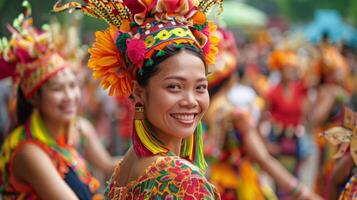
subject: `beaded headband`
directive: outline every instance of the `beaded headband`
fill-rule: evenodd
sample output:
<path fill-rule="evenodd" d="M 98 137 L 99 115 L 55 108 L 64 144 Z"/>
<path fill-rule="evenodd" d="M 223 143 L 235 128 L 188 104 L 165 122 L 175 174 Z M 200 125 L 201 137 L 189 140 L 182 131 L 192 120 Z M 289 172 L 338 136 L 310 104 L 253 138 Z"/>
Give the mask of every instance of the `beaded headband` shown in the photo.
<path fill-rule="evenodd" d="M 87 15 L 105 20 L 109 25 L 108 30 L 96 32 L 96 40 L 91 49 L 89 49 L 90 57 L 88 65 L 93 71 L 93 76 L 101 80 L 101 84 L 105 89 L 109 88 L 109 95 L 125 96 L 128 97 L 132 92 L 132 82 L 137 74 L 141 75 L 146 68 L 153 66 L 152 55 L 161 56 L 165 55 L 165 48 L 170 44 L 175 45 L 175 48 L 182 48 L 182 44 L 188 44 L 202 50 L 206 63 L 210 64 L 214 63 L 215 55 L 218 51 L 217 47 L 218 39 L 211 34 L 216 28 L 212 22 L 208 22 L 206 15 L 215 4 L 220 4 L 219 13 L 222 9 L 222 0 L 115 0 L 85 0 L 85 5 L 75 2 L 67 3 L 63 5 L 59 2 L 55 4 L 53 10 L 59 12 L 66 10 L 72 11 L 75 9 L 79 9 Z"/>

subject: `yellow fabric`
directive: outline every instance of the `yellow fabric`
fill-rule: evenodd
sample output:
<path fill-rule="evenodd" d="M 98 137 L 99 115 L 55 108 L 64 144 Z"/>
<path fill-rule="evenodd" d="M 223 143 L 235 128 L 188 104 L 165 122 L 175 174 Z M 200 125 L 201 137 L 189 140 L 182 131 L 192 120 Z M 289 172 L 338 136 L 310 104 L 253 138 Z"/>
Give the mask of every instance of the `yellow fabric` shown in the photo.
<path fill-rule="evenodd" d="M 276 196 L 269 186 L 264 184 L 260 182 L 258 175 L 256 171 L 252 165 L 249 160 L 243 160 L 239 166 L 239 170 L 237 173 L 234 169 L 229 163 L 225 162 L 220 162 L 212 165 L 211 170 L 210 177 L 210 181 L 217 187 L 221 194 L 224 193 L 224 189 L 232 189 L 236 191 L 236 194 L 239 200 L 253 199 L 256 200 L 267 200 L 265 199 L 273 200 L 277 200 Z"/>
<path fill-rule="evenodd" d="M 167 153 L 168 151 L 168 150 L 164 148 L 156 142 L 153 139 L 145 130 L 145 128 L 142 120 L 134 120 L 135 126 L 136 131 L 138 136 L 145 147 L 154 154 L 158 154 Z"/>

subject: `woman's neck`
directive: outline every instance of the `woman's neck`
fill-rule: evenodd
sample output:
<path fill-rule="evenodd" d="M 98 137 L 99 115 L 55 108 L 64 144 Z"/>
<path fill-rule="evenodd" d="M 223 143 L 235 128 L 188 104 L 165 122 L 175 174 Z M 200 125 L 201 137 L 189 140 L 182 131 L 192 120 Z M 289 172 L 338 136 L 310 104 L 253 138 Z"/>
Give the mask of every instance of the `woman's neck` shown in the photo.
<path fill-rule="evenodd" d="M 156 138 L 161 142 L 172 152 L 176 155 L 180 155 L 181 150 L 181 146 L 182 138 L 175 137 L 161 131 L 155 128 L 154 131 L 153 129 Z"/>
<path fill-rule="evenodd" d="M 40 114 L 42 120 L 44 125 L 48 131 L 48 134 L 54 138 L 55 138 L 65 131 L 66 126 L 65 124 L 54 121 L 45 117 L 44 118 L 42 114 Z"/>

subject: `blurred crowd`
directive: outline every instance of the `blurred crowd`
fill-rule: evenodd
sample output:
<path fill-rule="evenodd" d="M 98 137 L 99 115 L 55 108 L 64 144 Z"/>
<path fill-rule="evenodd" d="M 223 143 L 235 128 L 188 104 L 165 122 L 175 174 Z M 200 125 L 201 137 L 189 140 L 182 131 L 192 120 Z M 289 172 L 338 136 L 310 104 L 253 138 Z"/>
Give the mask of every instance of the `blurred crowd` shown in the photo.
<path fill-rule="evenodd" d="M 319 43 L 312 43 L 299 34 L 287 34 L 281 31 L 272 31 L 267 29 L 245 34 L 234 31 L 230 33 L 232 49 L 230 58 L 222 57 L 225 66 L 227 61 L 232 67 L 227 75 L 222 75 L 210 88 L 212 110 L 217 99 L 217 105 L 221 105 L 219 93 L 228 81 L 230 87 L 223 93 L 235 107 L 240 117 L 236 118 L 254 128 L 262 143 L 242 147 L 240 137 L 247 137 L 235 133 L 231 136 L 227 130 L 218 135 L 209 133 L 221 126 L 223 131 L 230 128 L 214 122 L 226 116 L 218 116 L 221 112 L 218 108 L 208 112 L 205 122 L 205 153 L 210 166 L 208 175 L 221 191 L 222 199 L 236 199 L 235 192 L 230 192 L 230 187 L 234 189 L 237 180 L 245 180 L 244 183 L 249 183 L 255 175 L 263 189 L 266 186 L 274 191 L 271 200 L 276 196 L 288 199 L 281 188 L 282 184 L 264 163 L 253 151 L 259 152 L 260 146 L 254 145 L 264 145 L 268 153 L 312 191 L 323 197 L 331 199 L 337 198 L 338 192 L 331 189 L 342 187 L 348 180 L 350 174 L 342 173 L 340 167 L 349 172 L 353 171 L 353 164 L 348 164 L 347 154 L 338 159 L 332 159 L 338 148 L 329 144 L 321 135 L 323 131 L 340 123 L 344 105 L 357 111 L 357 49 L 342 43 L 331 43 L 328 32 L 322 33 Z M 63 48 L 72 49 L 67 45 L 77 43 L 76 50 L 77 74 L 81 87 L 80 115 L 88 119 L 94 124 L 97 135 L 108 151 L 114 156 L 122 156 L 132 144 L 130 140 L 133 128 L 134 106 L 129 99 L 108 96 L 106 91 L 99 87 L 99 83 L 91 78 L 91 71 L 86 67 L 87 57 L 77 42 L 64 40 L 74 38 L 61 33 L 56 33 L 63 36 Z M 0 145 L 17 124 L 16 111 L 16 89 L 9 79 L 2 79 L 0 83 Z M 79 31 L 68 28 L 66 34 L 77 34 L 70 31 Z M 248 129 L 243 126 L 236 130 L 243 130 Z M 263 193 L 268 196 L 267 188 Z"/>

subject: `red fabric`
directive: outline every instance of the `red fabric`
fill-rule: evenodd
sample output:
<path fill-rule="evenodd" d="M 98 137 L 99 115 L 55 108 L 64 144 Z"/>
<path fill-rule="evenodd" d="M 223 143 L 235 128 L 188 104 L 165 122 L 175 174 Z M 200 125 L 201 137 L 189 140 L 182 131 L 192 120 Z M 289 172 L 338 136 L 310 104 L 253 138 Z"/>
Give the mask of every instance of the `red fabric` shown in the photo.
<path fill-rule="evenodd" d="M 269 110 L 272 116 L 272 120 L 283 125 L 284 127 L 297 125 L 301 123 L 303 102 L 306 95 L 306 88 L 302 82 L 297 82 L 293 83 L 290 83 L 288 87 L 292 92 L 291 97 L 287 97 L 284 93 L 284 87 L 280 84 L 270 89 L 269 94 L 268 92 L 267 100 L 270 105 Z"/>
<path fill-rule="evenodd" d="M 16 68 L 16 64 L 12 64 L 7 62 L 2 58 L 0 58 L 0 80 L 8 77 L 12 77 L 15 76 Z"/>

